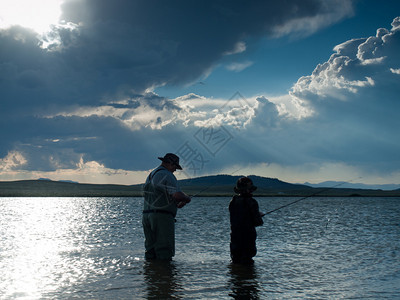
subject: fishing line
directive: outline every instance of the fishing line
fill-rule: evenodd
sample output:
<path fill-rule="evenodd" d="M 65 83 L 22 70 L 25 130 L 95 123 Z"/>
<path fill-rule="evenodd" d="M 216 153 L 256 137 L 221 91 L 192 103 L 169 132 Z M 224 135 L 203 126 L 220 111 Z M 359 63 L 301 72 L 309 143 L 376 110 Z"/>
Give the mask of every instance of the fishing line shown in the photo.
<path fill-rule="evenodd" d="M 306 196 L 291 202 L 281 206 L 265 213 L 264 216 L 272 213 L 279 210 L 287 207 L 301 201 L 317 195 L 321 193 L 335 188 L 340 186 L 351 182 L 357 179 L 361 179 L 363 177 L 359 177 L 349 181 L 343 182 L 340 183 L 328 188 L 323 189 L 310 195 Z"/>

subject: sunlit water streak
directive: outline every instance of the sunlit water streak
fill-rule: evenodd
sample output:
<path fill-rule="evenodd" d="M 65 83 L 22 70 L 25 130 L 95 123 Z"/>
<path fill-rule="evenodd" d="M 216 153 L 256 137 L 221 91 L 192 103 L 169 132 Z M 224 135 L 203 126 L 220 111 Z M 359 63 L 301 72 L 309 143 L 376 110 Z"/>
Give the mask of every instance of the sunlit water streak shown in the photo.
<path fill-rule="evenodd" d="M 178 213 L 176 227 L 176 255 L 172 263 L 150 263 L 143 260 L 144 253 L 141 214 L 143 202 L 141 198 L 0 198 L 1 217 L 0 222 L 0 299 L 52 299 L 56 298 L 93 299 L 160 299 L 164 298 L 187 299 L 228 299 L 232 298 L 305 299 L 309 298 L 398 299 L 400 294 L 400 198 L 311 198 L 266 216 L 264 226 L 258 228 L 257 253 L 254 267 L 231 265 L 229 259 L 229 219 L 228 208 L 229 198 L 196 198 Z M 267 211 L 294 200 L 293 198 L 257 198 L 261 209 Z"/>

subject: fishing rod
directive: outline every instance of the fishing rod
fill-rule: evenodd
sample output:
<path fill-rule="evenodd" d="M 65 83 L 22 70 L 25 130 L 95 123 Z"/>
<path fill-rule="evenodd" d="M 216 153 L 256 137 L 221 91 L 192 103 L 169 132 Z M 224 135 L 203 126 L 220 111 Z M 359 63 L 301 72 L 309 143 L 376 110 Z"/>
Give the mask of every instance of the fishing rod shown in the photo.
<path fill-rule="evenodd" d="M 359 177 L 349 181 L 343 182 L 342 182 L 331 187 L 326 188 L 307 196 L 301 198 L 286 204 L 272 210 L 265 213 L 263 213 L 263 216 L 270 214 L 283 208 L 285 208 L 296 203 L 311 197 L 313 197 L 321 193 L 332 189 L 353 181 L 357 179 L 359 179 L 363 177 Z"/>

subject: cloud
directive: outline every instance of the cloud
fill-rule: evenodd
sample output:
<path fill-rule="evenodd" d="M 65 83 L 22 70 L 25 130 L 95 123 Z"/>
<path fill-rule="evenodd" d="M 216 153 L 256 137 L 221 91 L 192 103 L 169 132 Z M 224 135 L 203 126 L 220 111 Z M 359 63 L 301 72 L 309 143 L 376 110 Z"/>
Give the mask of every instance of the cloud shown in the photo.
<path fill-rule="evenodd" d="M 296 16 L 281 24 L 276 24 L 273 28 L 272 32 L 274 36 L 281 36 L 289 34 L 296 35 L 300 35 L 300 36 L 313 33 L 323 26 L 327 26 L 338 21 L 345 15 L 349 16 L 353 14 L 352 3 L 351 1 L 343 1 L 337 0 L 323 3 L 319 3 L 318 8 L 319 13 L 314 15 L 304 14 L 302 12 L 303 10 L 307 11 L 310 9 L 315 9 L 315 2 L 309 1 L 305 2 L 304 5 L 290 8 L 291 10 Z"/>
<path fill-rule="evenodd" d="M 390 71 L 394 74 L 399 74 L 400 76 L 400 69 L 396 69 L 390 68 Z"/>
<path fill-rule="evenodd" d="M 70 168 L 61 168 L 51 171 L 43 171 L 37 170 L 29 171 L 17 168 L 13 169 L 0 169 L 0 180 L 10 181 L 11 180 L 37 179 L 42 178 L 50 178 L 55 181 L 64 180 L 69 180 L 82 183 L 96 183 L 119 184 L 129 185 L 143 183 L 149 171 L 128 171 L 121 169 L 111 169 L 95 161 L 85 161 L 81 157 L 76 164 Z"/>
<path fill-rule="evenodd" d="M 247 47 L 246 48 L 246 43 L 242 41 L 240 41 L 235 44 L 233 49 L 224 53 L 226 55 L 231 55 L 245 52 Z"/>
<path fill-rule="evenodd" d="M 395 112 L 400 109 L 398 98 L 400 91 L 398 74 L 394 72 L 400 64 L 400 31 L 398 25 L 400 18 L 396 18 L 393 22 L 391 30 L 379 29 L 376 36 L 362 39 L 354 39 L 341 44 L 334 48 L 335 53 L 330 57 L 328 61 L 317 66 L 311 75 L 301 77 L 290 91 L 289 98 L 276 99 L 276 104 L 287 123 L 280 122 L 286 126 L 285 130 L 291 134 L 297 142 L 298 153 L 308 153 L 302 158 L 295 155 L 299 162 L 308 163 L 320 160 L 346 164 L 367 172 L 374 172 L 382 174 L 390 174 L 399 170 L 398 152 L 400 148 L 397 129 L 400 125 L 400 121 Z M 283 109 L 292 101 L 291 109 Z M 296 112 L 296 105 L 300 102 L 300 110 Z M 310 113 L 304 114 L 304 108 Z"/>
<path fill-rule="evenodd" d="M 105 98 L 134 91 L 141 94 L 150 88 L 168 84 L 182 84 L 191 82 L 208 73 L 224 55 L 243 52 L 246 47 L 244 39 L 252 37 L 256 40 L 263 36 L 272 34 L 278 27 L 303 18 L 330 15 L 336 16 L 316 23 L 316 27 L 321 28 L 352 14 L 351 1 L 340 1 L 342 5 L 338 5 L 337 1 L 286 1 L 284 5 L 267 1 L 254 1 L 251 6 L 245 1 L 220 2 L 208 1 L 170 1 L 164 4 L 158 1 L 98 0 L 66 0 L 63 5 L 61 18 L 63 23 L 53 27 L 54 31 L 48 35 L 49 39 L 44 41 L 33 32 L 17 26 L 0 32 L 0 41 L 2 45 L 1 62 L 1 74 L 8 74 L 6 78 L 0 81 L 1 97 L 6 109 L 17 113 L 26 108 L 40 110 L 44 107 L 62 107 L 70 103 L 97 105 Z M 287 29 L 284 34 L 290 34 L 293 30 Z"/>
<path fill-rule="evenodd" d="M 317 66 L 311 75 L 300 77 L 288 94 L 277 97 L 260 96 L 248 99 L 236 98 L 242 102 L 232 106 L 236 99 L 231 99 L 216 109 L 216 115 L 204 114 L 204 119 L 194 123 L 205 128 L 211 124 L 216 132 L 221 127 L 230 132 L 229 141 L 213 156 L 207 154 L 207 149 L 193 142 L 192 148 L 208 160 L 205 168 L 208 172 L 226 170 L 227 173 L 239 169 L 248 174 L 258 174 L 286 178 L 294 183 L 303 173 L 317 182 L 317 176 L 351 180 L 360 176 L 364 182 L 395 182 L 399 180 L 400 171 L 398 130 L 400 123 L 397 113 L 400 109 L 398 98 L 400 91 L 400 86 L 397 72 L 400 61 L 400 34 L 398 25 L 399 17 L 393 21 L 391 30 L 379 29 L 374 37 L 350 40 L 335 47 L 334 52 L 328 61 Z M 192 95 L 191 99 L 207 102 L 204 98 Z"/>
<path fill-rule="evenodd" d="M 93 117 L 111 118 L 119 121 L 123 125 L 132 130 L 139 130 L 146 127 L 153 129 L 161 129 L 169 124 L 173 124 L 178 117 L 181 108 L 175 104 L 175 102 L 159 96 L 153 93 L 147 93 L 143 95 L 132 95 L 131 97 L 110 102 L 100 106 L 71 107 L 69 110 L 59 112 L 56 114 L 45 116 L 47 118 L 55 118 L 59 116 L 68 117 L 78 117 L 82 118 Z"/>
<path fill-rule="evenodd" d="M 0 30 L 0 127 L 8 129 L 1 132 L 0 156 L 3 167 L 2 171 L 19 169 L 28 172 L 50 172 L 54 176 L 63 170 L 88 170 L 137 170 L 147 170 L 158 163 L 156 157 L 176 150 L 187 141 L 195 142 L 199 153 L 203 146 L 194 138 L 197 131 L 210 125 L 222 126 L 234 137 L 217 155 L 226 155 L 227 161 L 237 161 L 238 157 L 248 157 L 249 163 L 275 162 L 282 164 L 309 162 L 317 151 L 314 144 L 301 142 L 314 134 L 308 122 L 323 120 L 323 116 L 329 115 L 329 104 L 339 111 L 346 107 L 343 101 L 360 104 L 360 100 L 352 100 L 366 90 L 390 87 L 397 78 L 396 70 L 400 69 L 396 52 L 397 30 L 386 31 L 381 30 L 375 39 L 361 39 L 342 44 L 328 62 L 317 67 L 312 75 L 301 78 L 289 94 L 278 99 L 264 96 L 252 97 L 245 103 L 239 99 L 217 99 L 191 94 L 169 99 L 151 92 L 157 86 L 186 84 L 197 80 L 212 70 L 229 54 L 229 59 L 240 61 L 238 56 L 245 53 L 252 43 L 266 37 L 307 35 L 352 15 L 352 1 L 304 1 L 290 0 L 283 3 L 268 1 L 233 1 L 226 2 L 204 1 L 149 1 L 65 0 L 62 9 L 63 23 L 53 27 L 54 31 L 43 38 L 30 30 L 17 26 Z M 225 168 L 226 160 L 216 160 L 214 156 L 204 150 L 210 163 L 210 171 Z M 231 70 L 239 72 L 252 64 L 248 60 L 241 64 L 230 65 Z M 325 125 L 318 133 L 324 141 L 331 142 L 322 132 Z M 382 108 L 390 100 L 383 99 Z M 334 121 L 331 116 L 329 126 Z"/>
<path fill-rule="evenodd" d="M 19 168 L 24 165 L 27 161 L 24 156 L 20 153 L 16 151 L 13 151 L 8 153 L 6 157 L 0 159 L 0 172 L 9 171 L 16 168 Z"/>
<path fill-rule="evenodd" d="M 312 75 L 301 77 L 293 87 L 290 94 L 295 98 L 299 99 L 303 99 L 312 105 L 317 106 L 325 100 L 338 100 L 355 101 L 361 98 L 360 94 L 367 97 L 369 93 L 376 91 L 382 92 L 382 87 L 393 80 L 397 80 L 393 72 L 400 62 L 400 47 L 399 43 L 400 35 L 400 28 L 397 24 L 400 19 L 398 16 L 393 22 L 391 31 L 384 29 L 379 29 L 376 36 L 363 39 L 357 39 L 349 41 L 339 45 L 333 49 L 337 52 L 332 55 L 328 61 L 317 66 Z M 391 89 L 398 90 L 394 85 Z M 382 101 L 395 100 L 390 98 Z"/>
<path fill-rule="evenodd" d="M 68 110 L 58 112 L 57 114 L 47 115 L 43 117 L 49 121 L 61 118 L 70 119 L 74 119 L 78 118 L 84 120 L 88 118 L 108 120 L 112 119 L 121 126 L 132 131 L 139 131 L 143 129 L 160 130 L 177 125 L 201 127 L 207 124 L 224 125 L 239 127 L 245 127 L 251 120 L 261 101 L 269 102 L 265 99 L 250 99 L 243 103 L 234 100 L 208 98 L 192 93 L 172 99 L 167 99 L 152 92 L 141 95 L 132 95 L 131 97 L 108 103 L 101 106 L 86 106 L 72 107 Z"/>
<path fill-rule="evenodd" d="M 236 72 L 240 72 L 249 67 L 254 63 L 250 61 L 246 61 L 244 62 L 234 62 L 227 65 L 226 68 L 227 70 Z"/>

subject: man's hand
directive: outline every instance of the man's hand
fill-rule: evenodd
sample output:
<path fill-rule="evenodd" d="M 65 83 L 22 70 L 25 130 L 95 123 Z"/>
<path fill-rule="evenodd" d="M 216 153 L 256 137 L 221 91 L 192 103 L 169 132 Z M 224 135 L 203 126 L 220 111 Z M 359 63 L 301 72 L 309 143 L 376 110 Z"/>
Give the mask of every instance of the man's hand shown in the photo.
<path fill-rule="evenodd" d="M 180 208 L 184 207 L 185 205 L 191 201 L 191 198 L 189 196 L 182 192 L 177 192 L 172 195 L 172 196 L 176 203 L 177 203 L 177 207 Z"/>

